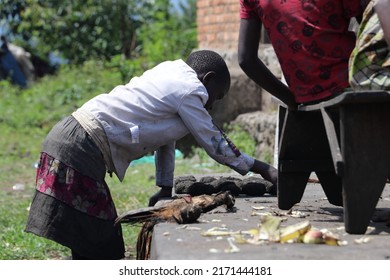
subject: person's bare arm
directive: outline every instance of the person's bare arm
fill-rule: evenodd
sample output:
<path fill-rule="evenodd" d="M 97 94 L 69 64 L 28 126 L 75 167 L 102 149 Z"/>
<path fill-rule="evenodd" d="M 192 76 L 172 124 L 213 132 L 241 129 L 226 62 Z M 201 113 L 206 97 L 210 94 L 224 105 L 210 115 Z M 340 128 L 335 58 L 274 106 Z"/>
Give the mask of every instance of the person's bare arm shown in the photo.
<path fill-rule="evenodd" d="M 379 18 L 381 26 L 384 32 L 385 39 L 389 47 L 390 45 L 390 0 L 376 0 L 374 6 L 374 8 Z"/>
<path fill-rule="evenodd" d="M 264 89 L 287 105 L 291 109 L 295 109 L 297 105 L 293 94 L 286 85 L 277 78 L 258 57 L 258 51 L 261 32 L 261 23 L 256 19 L 241 19 L 240 26 L 238 48 L 238 61 L 240 66 L 247 76 Z"/>
<path fill-rule="evenodd" d="M 277 183 L 278 175 L 278 170 L 271 165 L 268 164 L 264 162 L 257 160 L 255 160 L 254 164 L 250 171 L 256 173 L 260 174 L 263 178 L 274 184 L 276 187 Z"/>

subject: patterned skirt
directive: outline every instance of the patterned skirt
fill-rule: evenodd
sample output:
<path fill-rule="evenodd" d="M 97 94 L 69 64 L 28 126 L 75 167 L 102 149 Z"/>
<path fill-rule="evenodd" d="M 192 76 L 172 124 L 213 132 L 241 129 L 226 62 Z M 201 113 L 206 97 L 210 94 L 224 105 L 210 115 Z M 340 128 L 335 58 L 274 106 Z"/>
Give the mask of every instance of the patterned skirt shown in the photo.
<path fill-rule="evenodd" d="M 124 244 L 120 225 L 114 227 L 114 223 L 117 213 L 109 189 L 104 179 L 105 173 L 105 168 L 103 156 L 90 137 L 75 119 L 70 116 L 57 124 L 48 135 L 44 141 L 36 177 L 36 191 L 31 205 L 26 227 L 26 231 L 50 239 L 70 248 L 72 252 L 89 259 L 120 259 L 124 257 Z"/>

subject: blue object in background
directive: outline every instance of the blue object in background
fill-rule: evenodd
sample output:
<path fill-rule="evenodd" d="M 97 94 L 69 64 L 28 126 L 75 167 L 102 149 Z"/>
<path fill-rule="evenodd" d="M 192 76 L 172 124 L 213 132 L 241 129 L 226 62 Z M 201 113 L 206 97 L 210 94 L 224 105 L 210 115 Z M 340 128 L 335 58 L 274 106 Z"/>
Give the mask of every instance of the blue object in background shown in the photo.
<path fill-rule="evenodd" d="M 27 80 L 18 63 L 8 48 L 5 41 L 2 38 L 0 48 L 0 69 L 6 77 L 10 77 L 12 83 L 20 86 L 24 88 L 27 86 Z"/>
<path fill-rule="evenodd" d="M 145 156 L 138 159 L 137 160 L 133 160 L 130 164 L 130 166 L 133 166 L 141 164 L 153 164 L 155 163 L 155 159 L 154 155 L 148 155 L 150 156 Z M 175 152 L 175 159 L 182 158 L 183 156 L 182 152 L 180 150 L 176 149 Z"/>

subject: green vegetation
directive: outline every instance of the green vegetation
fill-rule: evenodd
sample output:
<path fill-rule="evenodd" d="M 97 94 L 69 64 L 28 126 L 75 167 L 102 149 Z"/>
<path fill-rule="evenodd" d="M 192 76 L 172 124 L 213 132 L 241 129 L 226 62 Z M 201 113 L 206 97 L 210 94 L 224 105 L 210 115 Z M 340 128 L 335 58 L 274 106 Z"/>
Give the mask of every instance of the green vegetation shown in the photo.
<path fill-rule="evenodd" d="M 33 54 L 44 57 L 53 52 L 74 64 L 81 64 L 86 61 L 93 59 L 108 61 L 113 57 L 119 54 L 127 59 L 136 59 L 140 57 L 148 57 L 148 61 L 157 62 L 169 59 L 186 56 L 197 46 L 196 35 L 196 0 L 181 1 L 178 10 L 172 8 L 170 0 L 144 0 L 138 1 L 118 0 L 114 1 L 98 0 L 67 1 L 47 0 L 1 0 L 0 5 L 0 31 L 3 26 L 2 35 L 6 35 L 9 40 L 25 48 Z"/>

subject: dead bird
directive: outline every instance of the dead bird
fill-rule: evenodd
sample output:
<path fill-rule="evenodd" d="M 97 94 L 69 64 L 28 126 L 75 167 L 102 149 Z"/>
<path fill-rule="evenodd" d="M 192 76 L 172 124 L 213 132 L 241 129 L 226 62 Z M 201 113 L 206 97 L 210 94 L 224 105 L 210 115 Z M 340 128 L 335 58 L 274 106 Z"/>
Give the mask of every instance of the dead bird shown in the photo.
<path fill-rule="evenodd" d="M 166 202 L 162 202 L 159 206 L 153 206 L 129 211 L 117 217 L 115 224 L 122 223 L 130 223 L 128 224 L 139 223 L 150 221 L 161 222 L 165 221 L 170 222 L 176 222 L 180 224 L 196 222 L 200 215 L 225 204 L 226 209 L 230 209 L 234 206 L 235 200 L 229 191 L 225 191 L 213 195 L 185 196 L 175 198 Z"/>
<path fill-rule="evenodd" d="M 195 223 L 202 213 L 205 213 L 223 205 L 228 209 L 232 209 L 235 203 L 235 199 L 229 191 L 225 191 L 212 195 L 186 196 L 178 197 L 172 200 L 161 201 L 161 205 L 129 211 L 121 215 L 116 219 L 115 224 L 125 223 L 130 224 L 142 223 L 142 225 L 137 240 L 137 260 L 144 260 L 149 259 L 150 253 L 150 247 L 154 226 L 160 222 L 176 222 L 180 224 L 191 223 Z"/>

